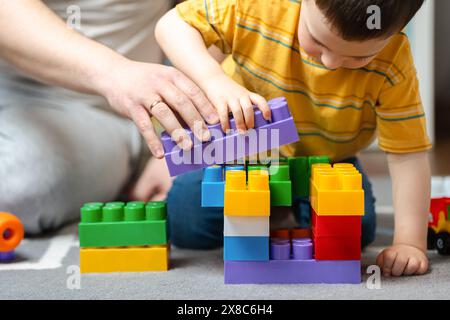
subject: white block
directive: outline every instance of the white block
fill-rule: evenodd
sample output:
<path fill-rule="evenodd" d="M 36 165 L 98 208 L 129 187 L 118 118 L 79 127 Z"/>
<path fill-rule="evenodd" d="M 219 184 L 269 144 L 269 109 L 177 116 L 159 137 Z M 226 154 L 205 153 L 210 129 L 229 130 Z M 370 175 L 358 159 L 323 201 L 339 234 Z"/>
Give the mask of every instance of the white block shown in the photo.
<path fill-rule="evenodd" d="M 270 216 L 258 217 L 233 216 L 224 216 L 224 236 L 270 236 Z"/>

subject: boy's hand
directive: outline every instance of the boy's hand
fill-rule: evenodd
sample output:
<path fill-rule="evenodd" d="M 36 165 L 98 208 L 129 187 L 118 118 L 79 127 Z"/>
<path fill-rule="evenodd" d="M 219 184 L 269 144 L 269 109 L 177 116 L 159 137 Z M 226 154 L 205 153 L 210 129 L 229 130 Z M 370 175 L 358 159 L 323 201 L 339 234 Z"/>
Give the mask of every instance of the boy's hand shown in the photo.
<path fill-rule="evenodd" d="M 397 244 L 383 250 L 378 256 L 376 261 L 377 265 L 381 268 L 383 275 L 387 277 L 391 276 L 398 276 L 421 275 L 427 272 L 428 268 L 428 258 L 424 252 L 417 248 L 409 245 Z"/>
<path fill-rule="evenodd" d="M 219 74 L 205 80 L 201 86 L 208 98 L 218 111 L 219 116 L 223 131 L 230 129 L 229 116 L 229 112 L 232 113 L 236 123 L 236 128 L 244 132 L 249 129 L 254 127 L 254 114 L 253 105 L 256 105 L 262 112 L 264 119 L 269 120 L 271 119 L 271 111 L 266 100 L 258 94 L 249 91 L 234 81 L 224 74 Z"/>

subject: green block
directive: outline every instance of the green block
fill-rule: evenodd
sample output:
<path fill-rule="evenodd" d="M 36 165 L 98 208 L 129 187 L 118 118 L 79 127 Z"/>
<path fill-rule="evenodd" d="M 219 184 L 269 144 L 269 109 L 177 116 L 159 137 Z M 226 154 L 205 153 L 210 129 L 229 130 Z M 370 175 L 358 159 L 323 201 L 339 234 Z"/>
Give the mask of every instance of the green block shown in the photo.
<path fill-rule="evenodd" d="M 330 163 L 330 160 L 328 156 L 312 156 L 308 157 L 308 179 L 311 175 L 311 169 L 313 164 L 318 163 Z"/>
<path fill-rule="evenodd" d="M 81 221 L 79 224 L 79 233 L 80 247 L 111 247 L 134 246 L 161 245 L 167 244 L 166 221 L 166 204 L 163 202 L 150 202 L 146 204 L 143 202 L 131 202 L 126 205 L 117 203 L 108 203 L 103 206 L 96 204 L 86 204 L 80 209 L 81 213 Z"/>
<path fill-rule="evenodd" d="M 270 192 L 270 202 L 271 206 L 292 206 L 292 184 L 290 178 L 289 165 L 272 165 L 269 170 L 270 178 L 269 184 Z"/>
<path fill-rule="evenodd" d="M 308 157 L 289 157 L 288 160 L 290 171 L 290 176 L 292 183 L 292 193 L 293 197 L 304 197 L 309 196 L 309 186 L 308 163 Z"/>

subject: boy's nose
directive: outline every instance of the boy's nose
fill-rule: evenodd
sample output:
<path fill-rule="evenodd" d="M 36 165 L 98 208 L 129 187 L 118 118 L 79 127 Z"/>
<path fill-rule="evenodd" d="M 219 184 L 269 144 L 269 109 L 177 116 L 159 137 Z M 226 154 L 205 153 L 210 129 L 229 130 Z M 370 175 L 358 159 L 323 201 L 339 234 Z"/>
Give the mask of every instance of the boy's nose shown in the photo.
<path fill-rule="evenodd" d="M 336 56 L 328 54 L 322 54 L 321 59 L 323 65 L 329 69 L 333 69 L 331 70 L 337 69 L 342 66 L 342 59 Z"/>

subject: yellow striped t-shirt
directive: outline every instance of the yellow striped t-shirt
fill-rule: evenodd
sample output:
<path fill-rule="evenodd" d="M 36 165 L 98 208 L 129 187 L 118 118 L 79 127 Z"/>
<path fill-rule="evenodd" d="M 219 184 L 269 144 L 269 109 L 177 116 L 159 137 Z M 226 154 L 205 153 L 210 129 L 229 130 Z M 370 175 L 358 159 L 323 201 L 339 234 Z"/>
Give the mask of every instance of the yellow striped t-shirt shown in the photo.
<path fill-rule="evenodd" d="M 286 96 L 300 136 L 300 141 L 282 149 L 283 155 L 328 155 L 331 159 L 338 161 L 354 155 L 367 146 L 378 136 L 380 148 L 386 152 L 401 153 L 424 151 L 431 147 L 426 131 L 425 118 L 418 87 L 418 82 L 408 39 L 403 33 L 393 36 L 389 43 L 369 65 L 359 69 L 344 69 L 330 70 L 308 58 L 299 45 L 297 31 L 301 7 L 301 2 L 297 0 L 189 0 L 177 6 L 177 12 L 184 20 L 200 32 L 207 46 L 215 45 L 231 57 L 224 64 L 225 71 L 234 79 L 250 90 L 270 99 L 281 96 Z"/>

